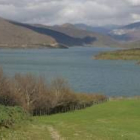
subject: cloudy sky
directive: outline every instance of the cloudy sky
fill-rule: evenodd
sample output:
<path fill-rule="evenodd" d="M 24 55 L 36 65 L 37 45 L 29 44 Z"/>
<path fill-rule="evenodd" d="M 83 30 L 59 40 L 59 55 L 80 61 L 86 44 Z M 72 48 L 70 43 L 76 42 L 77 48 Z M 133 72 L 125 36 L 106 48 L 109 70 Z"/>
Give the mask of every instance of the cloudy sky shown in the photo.
<path fill-rule="evenodd" d="M 127 24 L 133 22 L 140 21 L 140 0 L 0 0 L 0 16 L 8 19 L 12 19 L 17 21 L 29 23 L 33 23 L 48 24 L 48 25 L 52 24 L 73 23 L 85 23 L 91 25 L 98 25 L 119 24 Z"/>

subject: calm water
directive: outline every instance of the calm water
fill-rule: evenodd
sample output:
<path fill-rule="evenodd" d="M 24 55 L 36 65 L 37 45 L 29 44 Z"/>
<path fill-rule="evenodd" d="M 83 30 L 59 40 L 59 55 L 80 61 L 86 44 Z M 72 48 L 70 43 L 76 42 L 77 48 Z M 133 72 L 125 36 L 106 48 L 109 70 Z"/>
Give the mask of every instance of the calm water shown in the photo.
<path fill-rule="evenodd" d="M 0 64 L 3 68 L 6 73 L 11 76 L 17 73 L 32 73 L 36 75 L 41 75 L 45 76 L 48 80 L 52 79 L 56 77 L 62 77 L 66 79 L 74 90 L 80 92 L 86 92 L 90 93 L 94 92 L 101 93 L 111 96 L 118 96 L 122 95 L 126 96 L 130 95 L 140 95 L 140 66 L 135 64 L 135 61 L 127 61 L 93 60 L 92 56 L 102 51 L 111 50 L 111 48 L 92 48 L 74 47 L 76 48 L 64 49 L 37 49 L 19 50 L 21 49 L 10 50 L 0 49 Z"/>

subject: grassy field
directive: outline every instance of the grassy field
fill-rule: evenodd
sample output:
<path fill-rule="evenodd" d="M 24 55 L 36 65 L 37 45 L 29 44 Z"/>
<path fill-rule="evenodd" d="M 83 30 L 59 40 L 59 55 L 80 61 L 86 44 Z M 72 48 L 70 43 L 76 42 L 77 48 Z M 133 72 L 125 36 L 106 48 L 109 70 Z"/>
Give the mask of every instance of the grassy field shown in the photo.
<path fill-rule="evenodd" d="M 130 100 L 123 100 L 109 101 L 109 102 L 93 106 L 84 110 L 76 111 L 63 114 L 59 114 L 50 116 L 34 117 L 32 118 L 32 122 L 26 124 L 26 123 L 15 127 L 12 129 L 6 129 L 4 128 L 0 130 L 0 134 L 1 134 L 0 140 L 136 140 L 140 140 L 140 100 L 132 99 Z M 2 139 L 2 137 L 7 137 L 4 139 Z"/>
<path fill-rule="evenodd" d="M 99 59 L 112 60 L 139 60 L 140 62 L 140 49 L 129 49 L 127 50 L 121 50 L 110 52 L 105 52 L 98 54 L 100 55 L 95 56 L 95 59 Z"/>

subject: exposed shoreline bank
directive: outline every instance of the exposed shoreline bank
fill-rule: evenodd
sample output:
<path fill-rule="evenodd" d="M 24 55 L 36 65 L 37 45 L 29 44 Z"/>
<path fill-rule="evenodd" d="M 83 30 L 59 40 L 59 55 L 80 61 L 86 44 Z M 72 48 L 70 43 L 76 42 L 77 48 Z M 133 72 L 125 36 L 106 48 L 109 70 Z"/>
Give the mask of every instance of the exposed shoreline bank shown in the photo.
<path fill-rule="evenodd" d="M 140 61 L 140 48 L 134 48 L 136 49 L 132 49 L 120 50 L 115 51 L 105 52 L 99 53 L 98 55 L 94 56 L 94 59 L 97 60 L 129 60 Z"/>
<path fill-rule="evenodd" d="M 57 49 L 68 49 L 69 47 L 65 45 L 61 44 L 16 44 L 12 45 L 4 44 L 0 44 L 0 49 L 33 49 L 42 48 Z"/>

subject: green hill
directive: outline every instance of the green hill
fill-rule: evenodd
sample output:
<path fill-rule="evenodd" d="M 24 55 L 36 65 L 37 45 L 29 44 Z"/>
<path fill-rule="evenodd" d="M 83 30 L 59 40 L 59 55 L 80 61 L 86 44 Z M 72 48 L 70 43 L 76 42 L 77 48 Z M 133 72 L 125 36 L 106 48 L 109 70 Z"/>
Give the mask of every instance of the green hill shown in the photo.
<path fill-rule="evenodd" d="M 140 100 L 136 99 L 129 99 L 127 100 L 116 100 L 101 104 L 93 106 L 84 110 L 77 111 L 68 113 L 49 116 L 39 117 L 34 117 L 32 122 L 30 124 L 26 124 L 21 126 L 18 126 L 13 129 L 4 129 L 0 130 L 1 137 L 5 134 L 6 139 L 5 140 L 13 139 L 24 140 L 139 140 L 140 138 L 140 110 L 139 112 L 140 104 Z"/>

